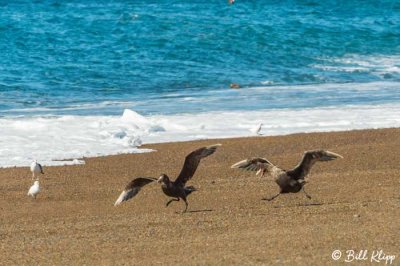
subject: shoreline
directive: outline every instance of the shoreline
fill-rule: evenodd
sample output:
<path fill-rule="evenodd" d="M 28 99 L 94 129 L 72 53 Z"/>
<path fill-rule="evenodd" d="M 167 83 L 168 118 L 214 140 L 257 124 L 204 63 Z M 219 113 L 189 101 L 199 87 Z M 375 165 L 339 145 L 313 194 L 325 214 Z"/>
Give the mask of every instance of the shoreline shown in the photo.
<path fill-rule="evenodd" d="M 156 148 L 157 152 L 138 154 L 126 154 L 86 159 L 86 165 L 44 167 L 45 174 L 40 179 L 42 190 L 35 201 L 26 195 L 28 188 L 32 185 L 31 174 L 27 167 L 0 169 L 0 202 L 1 214 L 0 219 L 1 253 L 0 264 L 89 264 L 127 264 L 136 263 L 148 265 L 158 262 L 168 265 L 178 264 L 216 264 L 221 265 L 286 263 L 300 265 L 332 264 L 331 254 L 335 250 L 375 250 L 379 247 L 386 254 L 399 256 L 400 244 L 397 237 L 400 201 L 398 190 L 400 186 L 400 166 L 398 162 L 400 155 L 400 128 L 388 129 L 364 130 L 324 133 L 301 133 L 282 136 L 209 140 L 145 145 L 146 148 Z M 234 162 L 254 156 L 264 157 L 283 169 L 290 169 L 297 164 L 304 151 L 318 148 L 327 149 L 342 155 L 344 159 L 317 164 L 313 166 L 306 192 L 312 196 L 311 201 L 300 193 L 282 195 L 272 202 L 264 202 L 261 198 L 275 194 L 279 188 L 270 179 L 257 177 L 252 173 L 229 168 Z M 204 159 L 189 184 L 199 189 L 188 198 L 190 212 L 184 215 L 175 213 L 182 211 L 184 204 L 178 201 L 165 208 L 166 197 L 158 184 L 148 185 L 133 199 L 117 207 L 113 204 L 127 183 L 135 177 L 143 176 L 156 177 L 165 172 L 173 179 L 179 174 L 186 154 L 198 148 L 217 143 L 223 144 L 214 154 Z M 182 249 L 191 256 L 181 256 Z"/>
<path fill-rule="evenodd" d="M 41 163 L 45 167 L 57 167 L 79 165 L 84 165 L 86 159 L 105 158 L 111 156 L 127 155 L 136 154 L 144 154 L 158 151 L 147 146 L 166 144 L 174 144 L 190 142 L 214 141 L 216 142 L 224 140 L 238 140 L 251 138 L 278 137 L 293 136 L 307 134 L 323 134 L 353 132 L 367 131 L 374 130 L 383 130 L 400 129 L 400 127 L 385 127 L 383 128 L 377 128 L 357 129 L 341 130 L 323 131 L 301 132 L 297 132 L 285 134 L 277 135 L 268 135 L 264 134 L 260 135 L 252 135 L 235 137 L 231 137 L 211 138 L 190 140 L 174 141 L 170 141 L 149 143 L 145 143 L 135 148 L 139 151 L 133 152 L 124 152 L 113 154 L 95 156 L 72 158 L 66 158 L 58 160 L 53 160 L 53 162 L 66 162 L 66 164 L 62 164 L 48 165 Z M 25 168 L 30 166 L 30 162 L 23 166 L 0 166 L 0 170 L 10 168 Z"/>
<path fill-rule="evenodd" d="M 127 109 L 119 116 L 67 116 L 51 118 L 29 118 L 20 120 L 0 119 L 0 130 L 2 134 L 0 138 L 0 161 L 2 166 L 28 166 L 30 162 L 36 159 L 44 165 L 57 165 L 63 164 L 52 159 L 74 159 L 104 155 L 140 152 L 136 147 L 144 143 L 150 144 L 168 142 L 197 140 L 201 139 L 230 138 L 256 135 L 255 130 L 258 125 L 263 124 L 260 134 L 271 136 L 284 135 L 303 132 L 323 132 L 364 129 L 369 128 L 385 128 L 400 127 L 400 120 L 395 114 L 400 112 L 400 105 L 382 105 L 380 106 L 354 106 L 346 108 L 333 108 L 292 110 L 284 109 L 258 111 L 228 112 L 209 112 L 194 114 L 164 115 L 156 115 L 144 116 L 132 110 Z"/>

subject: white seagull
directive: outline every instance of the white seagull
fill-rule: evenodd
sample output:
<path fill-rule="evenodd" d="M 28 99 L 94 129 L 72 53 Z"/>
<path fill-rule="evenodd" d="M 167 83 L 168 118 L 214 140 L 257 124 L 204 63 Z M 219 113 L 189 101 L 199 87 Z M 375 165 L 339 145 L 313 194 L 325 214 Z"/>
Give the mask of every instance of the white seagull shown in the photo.
<path fill-rule="evenodd" d="M 35 199 L 36 199 L 36 195 L 40 192 L 39 181 L 35 180 L 37 181 L 34 181 L 34 183 L 30 188 L 27 195 L 30 196 L 31 196 Z"/>
<path fill-rule="evenodd" d="M 263 135 L 260 133 L 262 129 L 263 123 L 260 123 L 259 125 L 255 127 L 250 129 L 250 131 L 258 135 Z"/>
<path fill-rule="evenodd" d="M 30 167 L 30 169 L 32 173 L 32 178 L 33 180 L 36 176 L 36 174 L 40 174 L 38 173 L 44 174 L 42 166 L 35 160 L 36 161 L 33 161 Z"/>

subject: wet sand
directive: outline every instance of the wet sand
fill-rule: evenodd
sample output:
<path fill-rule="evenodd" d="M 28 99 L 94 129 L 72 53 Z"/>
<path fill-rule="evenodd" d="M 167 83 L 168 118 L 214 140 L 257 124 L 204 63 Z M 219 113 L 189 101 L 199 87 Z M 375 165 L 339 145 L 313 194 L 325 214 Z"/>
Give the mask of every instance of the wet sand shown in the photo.
<path fill-rule="evenodd" d="M 388 255 L 397 255 L 393 264 L 400 263 L 399 221 L 400 217 L 400 128 L 341 132 L 297 134 L 287 136 L 242 138 L 145 145 L 158 151 L 153 153 L 110 156 L 85 159 L 86 165 L 55 167 L 45 167 L 45 175 L 41 177 L 42 192 L 35 201 L 26 195 L 32 183 L 29 168 L 14 168 L 0 169 L 0 254 L 0 265 L 148 265 L 152 264 L 175 265 L 265 265 L 285 263 L 293 265 L 322 265 L 337 264 L 331 257 L 333 250 L 368 250 L 370 256 L 374 250 L 381 250 Z M 260 156 L 285 169 L 295 166 L 305 150 L 323 148 L 343 155 L 344 159 L 315 164 L 306 187 L 312 199 L 307 199 L 303 193 L 281 195 L 272 202 L 261 201 L 262 197 L 274 195 L 278 190 L 277 184 L 267 178 L 255 177 L 254 173 L 229 168 L 231 164 L 248 157 Z M 188 197 L 190 213 L 180 214 L 184 207 L 183 202 L 174 202 L 166 209 L 167 198 L 156 183 L 147 186 L 132 200 L 115 208 L 113 204 L 126 184 L 133 178 L 139 176 L 158 176 L 163 172 L 174 178 L 181 169 L 185 156 L 194 149 L 216 143 L 222 143 L 216 153 L 202 161 L 194 177 L 187 183 L 199 189 Z M 370 261 L 361 261 L 354 264 L 363 266 Z"/>

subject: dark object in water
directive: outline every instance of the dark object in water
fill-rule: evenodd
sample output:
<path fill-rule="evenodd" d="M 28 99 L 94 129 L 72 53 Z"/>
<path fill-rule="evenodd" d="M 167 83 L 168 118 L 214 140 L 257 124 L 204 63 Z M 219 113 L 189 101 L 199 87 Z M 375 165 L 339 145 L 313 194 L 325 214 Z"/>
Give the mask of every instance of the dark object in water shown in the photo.
<path fill-rule="evenodd" d="M 230 86 L 230 88 L 235 89 L 239 89 L 240 87 L 240 85 L 236 83 L 231 83 Z"/>

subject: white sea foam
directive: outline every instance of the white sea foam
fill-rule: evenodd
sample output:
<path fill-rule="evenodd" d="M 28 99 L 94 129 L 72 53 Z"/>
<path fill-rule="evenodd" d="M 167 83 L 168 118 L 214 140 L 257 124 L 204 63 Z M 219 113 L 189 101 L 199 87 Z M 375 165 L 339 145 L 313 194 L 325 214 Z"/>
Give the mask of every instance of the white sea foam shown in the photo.
<path fill-rule="evenodd" d="M 264 85 L 273 85 L 274 83 L 274 82 L 270 80 L 265 80 L 267 81 L 262 81 L 261 84 Z"/>
<path fill-rule="evenodd" d="M 313 66 L 323 70 L 341 72 L 364 72 L 373 74 L 379 76 L 383 77 L 389 74 L 400 74 L 400 55 L 371 55 L 367 56 L 357 55 L 347 55 L 341 58 L 325 59 L 320 59 L 324 61 L 324 64 L 317 64 Z"/>
<path fill-rule="evenodd" d="M 256 111 L 211 112 L 194 114 L 162 115 L 143 116 L 131 110 L 126 109 L 121 116 L 64 116 L 17 118 L 0 118 L 0 167 L 21 166 L 28 166 L 34 158 L 46 165 L 78 164 L 83 162 L 79 158 L 125 153 L 134 153 L 150 151 L 138 147 L 143 143 L 154 143 L 212 138 L 220 138 L 246 136 L 255 135 L 250 130 L 262 122 L 263 126 L 263 135 L 279 135 L 300 132 L 314 132 L 374 128 L 400 127 L 400 104 L 374 106 L 351 106 L 336 108 L 300 109 L 300 110 L 287 109 Z"/>
<path fill-rule="evenodd" d="M 136 105 L 136 101 L 102 101 L 104 102 L 72 104 L 68 106 L 62 107 L 53 108 L 47 107 L 22 108 L 14 108 L 10 110 L 2 110 L 2 113 L 7 114 L 7 112 L 12 113 L 19 113 L 17 112 L 26 113 L 34 113 L 38 114 L 42 113 L 47 114 L 45 113 L 50 113 L 55 110 L 59 111 L 73 111 L 92 110 L 96 109 L 97 110 L 102 110 L 106 109 L 110 107 L 114 108 L 131 108 Z"/>

